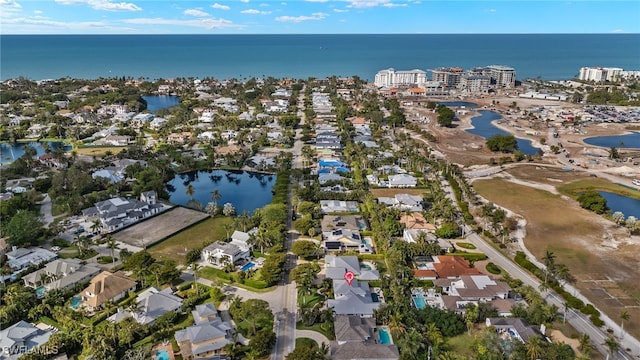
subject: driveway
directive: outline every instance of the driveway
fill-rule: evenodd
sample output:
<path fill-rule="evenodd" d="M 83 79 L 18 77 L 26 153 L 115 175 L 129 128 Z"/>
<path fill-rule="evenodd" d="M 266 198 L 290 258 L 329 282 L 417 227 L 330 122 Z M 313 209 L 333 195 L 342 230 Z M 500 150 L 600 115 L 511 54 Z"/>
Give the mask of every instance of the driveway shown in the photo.
<path fill-rule="evenodd" d="M 317 342 L 320 347 L 322 343 L 330 344 L 330 340 L 327 337 L 320 333 L 312 330 L 297 330 L 296 333 L 296 339 L 299 338 L 308 338 L 312 339 Z"/>

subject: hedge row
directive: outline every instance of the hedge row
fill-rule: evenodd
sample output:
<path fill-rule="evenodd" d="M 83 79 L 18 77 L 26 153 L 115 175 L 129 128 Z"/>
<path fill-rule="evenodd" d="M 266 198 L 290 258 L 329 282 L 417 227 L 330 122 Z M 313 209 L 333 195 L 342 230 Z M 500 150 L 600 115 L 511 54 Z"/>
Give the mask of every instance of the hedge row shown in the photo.
<path fill-rule="evenodd" d="M 291 170 L 284 170 L 277 173 L 275 183 L 273 187 L 273 193 L 272 204 L 288 204 L 288 194 Z"/>
<path fill-rule="evenodd" d="M 488 258 L 486 254 L 480 253 L 473 253 L 461 252 L 458 252 L 454 253 L 446 254 L 449 256 L 460 256 L 471 262 L 478 261 L 486 260 Z"/>

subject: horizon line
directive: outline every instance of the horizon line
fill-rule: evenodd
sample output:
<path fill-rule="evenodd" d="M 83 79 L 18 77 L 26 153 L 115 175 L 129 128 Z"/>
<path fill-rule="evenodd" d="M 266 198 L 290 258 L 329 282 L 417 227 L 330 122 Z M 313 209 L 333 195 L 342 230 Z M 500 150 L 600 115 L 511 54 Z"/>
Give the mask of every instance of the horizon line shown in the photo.
<path fill-rule="evenodd" d="M 407 35 L 640 35 L 640 32 L 619 32 L 569 33 L 558 32 L 542 33 L 530 33 L 524 32 L 520 33 L 516 32 L 512 33 L 423 33 L 418 33 L 219 33 L 215 34 L 209 33 L 105 33 L 85 34 L 63 33 L 0 33 L 0 36 L 78 36 L 165 36 L 170 35 L 179 36 L 200 35 L 215 36 L 219 35 L 232 36 L 261 36 L 284 35 L 310 35 L 314 36 L 321 35 Z"/>

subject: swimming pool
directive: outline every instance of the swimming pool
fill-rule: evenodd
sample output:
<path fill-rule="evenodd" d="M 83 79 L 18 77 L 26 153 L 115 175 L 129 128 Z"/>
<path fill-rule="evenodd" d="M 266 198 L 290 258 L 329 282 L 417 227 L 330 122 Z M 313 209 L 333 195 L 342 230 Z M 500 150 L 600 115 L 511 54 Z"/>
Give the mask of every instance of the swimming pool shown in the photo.
<path fill-rule="evenodd" d="M 35 291 L 35 295 L 36 293 L 37 298 L 41 298 L 44 297 L 46 290 L 44 286 L 39 286 Z"/>
<path fill-rule="evenodd" d="M 378 331 L 378 343 L 384 345 L 391 345 L 392 343 L 391 337 L 387 329 L 383 328 L 379 328 Z"/>
<path fill-rule="evenodd" d="M 156 352 L 156 359 L 159 360 L 170 360 L 169 354 L 167 350 L 161 349 Z"/>
<path fill-rule="evenodd" d="M 256 264 L 252 262 L 250 262 L 246 264 L 241 268 L 242 271 L 246 271 L 254 267 Z"/>
<path fill-rule="evenodd" d="M 424 295 L 417 294 L 412 296 L 414 304 L 418 310 L 423 309 L 426 307 L 426 302 L 423 296 Z"/>
<path fill-rule="evenodd" d="M 71 306 L 73 309 L 77 309 L 79 306 L 82 300 L 82 298 L 81 297 L 76 295 L 76 296 L 73 297 L 71 301 Z"/>

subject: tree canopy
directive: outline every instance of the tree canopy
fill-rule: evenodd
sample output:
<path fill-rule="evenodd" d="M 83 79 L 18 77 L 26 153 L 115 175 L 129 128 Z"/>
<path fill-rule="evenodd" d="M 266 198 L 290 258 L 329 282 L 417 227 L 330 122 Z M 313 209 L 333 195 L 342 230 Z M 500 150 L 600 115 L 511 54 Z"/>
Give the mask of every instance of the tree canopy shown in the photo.
<path fill-rule="evenodd" d="M 508 153 L 513 152 L 518 149 L 517 139 L 512 135 L 507 135 L 497 134 L 486 140 L 486 145 L 491 151 L 498 152 Z"/>

